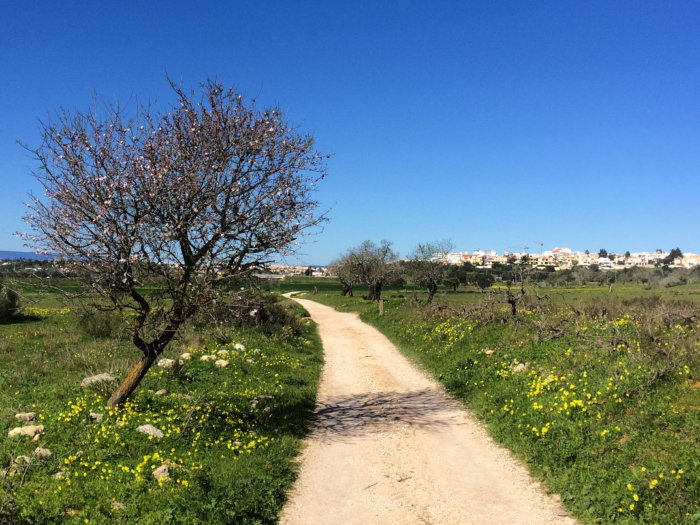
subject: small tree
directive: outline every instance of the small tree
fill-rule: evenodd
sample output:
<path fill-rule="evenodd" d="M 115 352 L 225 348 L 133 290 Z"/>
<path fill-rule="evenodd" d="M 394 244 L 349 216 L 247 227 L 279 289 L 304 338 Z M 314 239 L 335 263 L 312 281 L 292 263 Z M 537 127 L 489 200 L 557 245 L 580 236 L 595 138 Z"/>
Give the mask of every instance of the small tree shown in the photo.
<path fill-rule="evenodd" d="M 126 400 L 187 319 L 222 293 L 224 282 L 243 278 L 278 253 L 288 254 L 298 237 L 324 219 L 315 213 L 317 202 L 310 197 L 315 183 L 325 175 L 325 158 L 313 149 L 313 139 L 286 123 L 279 108 L 259 110 L 235 91 L 210 80 L 202 84 L 200 97 L 184 91 L 171 82 L 177 100 L 167 111 L 156 113 L 141 105 L 130 118 L 118 105 L 71 114 L 63 110 L 53 122 L 41 123 L 43 142 L 32 151 L 39 165 L 34 174 L 44 188 L 46 199 L 32 198 L 26 220 L 35 232 L 28 242 L 37 249 L 60 255 L 62 267 L 85 277 L 94 291 L 107 298 L 129 327 L 131 341 L 143 355 L 107 403 L 114 408 Z M 157 292 L 144 292 L 143 284 L 157 283 Z"/>
<path fill-rule="evenodd" d="M 357 247 L 351 249 L 340 259 L 341 263 L 339 267 L 344 274 L 350 275 L 351 282 L 361 283 L 367 285 L 369 290 L 367 299 L 380 301 L 382 287 L 397 276 L 398 272 L 395 262 L 396 254 L 392 251 L 390 242 L 383 240 L 377 245 L 371 241 L 367 240 Z"/>
<path fill-rule="evenodd" d="M 351 264 L 347 261 L 345 256 L 344 256 L 334 261 L 330 264 L 330 270 L 339 280 L 341 284 L 341 295 L 353 297 L 353 292 L 356 276 Z"/>
<path fill-rule="evenodd" d="M 474 266 L 468 262 L 460 264 L 450 264 L 447 268 L 444 280 L 445 284 L 450 286 L 455 293 L 459 286 L 467 283 L 469 274 L 475 270 Z"/>
<path fill-rule="evenodd" d="M 441 241 L 418 245 L 410 256 L 407 267 L 409 276 L 414 283 L 427 289 L 428 293 L 427 301 L 431 304 L 439 285 L 445 282 L 448 272 L 449 267 L 445 262 L 441 256 L 451 251 L 452 245 L 447 241 Z"/>

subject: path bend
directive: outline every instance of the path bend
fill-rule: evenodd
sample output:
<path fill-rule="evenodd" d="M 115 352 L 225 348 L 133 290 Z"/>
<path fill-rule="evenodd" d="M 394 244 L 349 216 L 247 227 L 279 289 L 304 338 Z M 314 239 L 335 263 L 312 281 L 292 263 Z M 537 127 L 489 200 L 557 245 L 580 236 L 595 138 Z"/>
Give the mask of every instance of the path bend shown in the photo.
<path fill-rule="evenodd" d="M 357 314 L 340 312 L 310 300 L 295 299 L 308 311 L 317 326 L 323 343 L 325 360 L 317 402 L 314 430 L 305 444 L 300 461 L 300 474 L 280 518 L 283 525 L 458 524 L 546 524 L 567 525 L 577 523 L 562 510 L 555 497 L 549 496 L 508 451 L 494 443 L 481 425 L 462 405 L 450 398 L 439 384 L 405 358 L 383 334 L 360 320 Z"/>

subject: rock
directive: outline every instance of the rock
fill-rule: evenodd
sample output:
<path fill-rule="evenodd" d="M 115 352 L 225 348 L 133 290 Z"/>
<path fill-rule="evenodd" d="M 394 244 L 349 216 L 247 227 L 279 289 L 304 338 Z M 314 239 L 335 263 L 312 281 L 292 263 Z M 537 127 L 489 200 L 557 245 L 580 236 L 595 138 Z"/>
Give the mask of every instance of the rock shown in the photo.
<path fill-rule="evenodd" d="M 215 360 L 217 356 L 213 355 L 204 355 L 200 357 L 200 361 L 206 361 Z"/>
<path fill-rule="evenodd" d="M 234 346 L 235 349 L 238 350 L 243 351 L 245 350 L 245 346 L 244 345 L 240 343 L 236 343 Z"/>
<path fill-rule="evenodd" d="M 567 511 L 562 508 L 558 508 L 555 512 L 556 515 L 560 517 L 566 517 L 569 515 Z"/>
<path fill-rule="evenodd" d="M 32 439 L 32 442 L 38 442 L 40 438 L 41 434 L 37 433 Z"/>
<path fill-rule="evenodd" d="M 31 458 L 27 456 L 23 455 L 19 455 L 14 458 L 14 463 L 17 465 L 21 465 L 28 464 L 31 462 Z"/>
<path fill-rule="evenodd" d="M 172 368 L 175 364 L 175 360 L 171 359 L 162 359 L 156 364 L 160 367 L 165 368 Z"/>
<path fill-rule="evenodd" d="M 248 359 L 244 360 L 247 361 L 245 362 L 249 364 L 253 364 L 255 363 L 253 359 L 248 358 Z"/>
<path fill-rule="evenodd" d="M 215 366 L 222 368 L 228 366 L 229 362 L 223 359 L 220 359 L 214 362 Z"/>
<path fill-rule="evenodd" d="M 112 510 L 123 510 L 126 508 L 125 504 L 122 503 L 117 501 L 112 501 L 110 506 Z"/>
<path fill-rule="evenodd" d="M 38 447 L 34 450 L 33 455 L 36 457 L 40 459 L 48 458 L 48 457 L 52 456 L 52 452 L 49 449 Z"/>
<path fill-rule="evenodd" d="M 167 390 L 163 389 L 160 389 L 153 394 L 157 396 L 162 396 L 166 394 L 167 394 Z"/>
<path fill-rule="evenodd" d="M 529 367 L 529 363 L 520 363 L 514 366 L 510 366 L 513 373 L 518 373 L 526 371 Z"/>
<path fill-rule="evenodd" d="M 170 475 L 170 471 L 168 466 L 166 465 L 161 465 L 161 466 L 154 470 L 153 473 L 153 477 L 157 480 L 161 480 L 161 479 L 165 480 L 169 479 Z"/>
<path fill-rule="evenodd" d="M 108 373 L 103 373 L 94 376 L 86 377 L 81 381 L 81 386 L 88 386 L 95 383 L 106 382 L 112 382 L 116 380 L 116 377 Z"/>
<path fill-rule="evenodd" d="M 43 433 L 44 429 L 44 425 L 26 425 L 28 426 L 18 427 L 11 429 L 8 433 L 8 437 L 23 436 L 35 437 Z"/>
<path fill-rule="evenodd" d="M 24 413 L 19 413 L 15 414 L 15 418 L 24 422 L 29 422 L 34 421 L 36 417 L 36 413 L 34 412 L 28 412 Z"/>
<path fill-rule="evenodd" d="M 192 356 L 191 357 L 191 353 L 182 353 L 180 357 L 181 360 L 190 360 Z"/>
<path fill-rule="evenodd" d="M 161 430 L 150 424 L 145 424 L 147 425 L 142 425 L 136 428 L 136 431 L 142 433 L 158 438 L 163 438 L 164 434 Z"/>
<path fill-rule="evenodd" d="M 484 349 L 484 353 L 487 355 L 490 355 L 494 353 L 494 350 L 490 349 L 486 349 L 485 351 Z"/>
<path fill-rule="evenodd" d="M 75 509 L 71 508 L 67 508 L 65 511 L 65 514 L 69 516 L 74 516 L 80 513 L 79 512 L 79 511 Z"/>
<path fill-rule="evenodd" d="M 97 422 L 101 422 L 104 416 L 100 413 L 90 412 L 89 414 L 89 418 L 92 420 Z"/>

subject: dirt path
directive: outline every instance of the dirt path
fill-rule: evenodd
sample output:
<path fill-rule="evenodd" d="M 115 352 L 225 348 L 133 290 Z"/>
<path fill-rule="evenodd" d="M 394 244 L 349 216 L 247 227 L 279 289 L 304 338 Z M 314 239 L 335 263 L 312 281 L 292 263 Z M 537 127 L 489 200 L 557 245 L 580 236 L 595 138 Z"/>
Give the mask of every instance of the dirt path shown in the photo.
<path fill-rule="evenodd" d="M 324 346 L 325 362 L 318 399 L 315 429 L 302 454 L 300 476 L 282 515 L 281 524 L 365 525 L 376 524 L 576 524 L 510 454 L 494 443 L 473 416 L 446 395 L 442 387 L 413 365 L 377 330 L 360 321 L 356 314 L 341 313 L 310 300 L 299 300 L 317 324 Z"/>

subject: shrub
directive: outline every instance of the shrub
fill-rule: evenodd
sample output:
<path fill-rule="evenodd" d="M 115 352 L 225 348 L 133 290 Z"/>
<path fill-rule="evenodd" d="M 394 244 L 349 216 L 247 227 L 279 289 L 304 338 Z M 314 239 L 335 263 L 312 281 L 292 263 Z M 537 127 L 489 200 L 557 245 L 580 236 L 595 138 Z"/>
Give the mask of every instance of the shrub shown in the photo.
<path fill-rule="evenodd" d="M 6 319 L 14 315 L 19 309 L 19 294 L 2 283 L 0 283 L 0 320 Z"/>
<path fill-rule="evenodd" d="M 79 330 L 85 335 L 94 338 L 109 338 L 117 336 L 122 328 L 122 321 L 116 313 L 107 311 L 100 311 L 92 312 L 86 311 L 78 315 L 77 324 Z"/>

